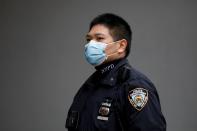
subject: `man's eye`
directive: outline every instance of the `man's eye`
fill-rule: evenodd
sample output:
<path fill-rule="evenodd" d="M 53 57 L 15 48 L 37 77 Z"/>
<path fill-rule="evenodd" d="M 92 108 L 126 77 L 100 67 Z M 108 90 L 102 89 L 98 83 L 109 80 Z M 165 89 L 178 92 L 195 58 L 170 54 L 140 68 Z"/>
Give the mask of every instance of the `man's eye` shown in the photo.
<path fill-rule="evenodd" d="M 99 37 L 98 36 L 97 41 L 101 41 L 105 39 L 103 37 Z"/>
<path fill-rule="evenodd" d="M 92 40 L 89 38 L 85 40 L 88 42 Z"/>

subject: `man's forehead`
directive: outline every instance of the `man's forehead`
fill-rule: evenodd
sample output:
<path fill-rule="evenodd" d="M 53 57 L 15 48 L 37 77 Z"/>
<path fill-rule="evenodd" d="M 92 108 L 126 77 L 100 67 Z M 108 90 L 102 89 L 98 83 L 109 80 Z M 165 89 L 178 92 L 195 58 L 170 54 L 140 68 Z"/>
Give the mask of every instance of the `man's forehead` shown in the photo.
<path fill-rule="evenodd" d="M 94 36 L 105 35 L 109 35 L 109 30 L 105 25 L 99 24 L 94 26 L 93 26 L 88 33 L 89 36 Z"/>

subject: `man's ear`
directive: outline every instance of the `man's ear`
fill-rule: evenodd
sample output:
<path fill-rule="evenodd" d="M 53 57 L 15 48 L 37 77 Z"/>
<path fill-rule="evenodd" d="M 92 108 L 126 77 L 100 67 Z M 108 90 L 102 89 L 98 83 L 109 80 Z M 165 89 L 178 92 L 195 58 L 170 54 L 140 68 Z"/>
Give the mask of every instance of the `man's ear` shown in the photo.
<path fill-rule="evenodd" d="M 120 46 L 118 50 L 119 53 L 121 53 L 125 52 L 127 45 L 128 44 L 126 39 L 122 39 L 120 42 L 119 46 L 120 44 Z"/>

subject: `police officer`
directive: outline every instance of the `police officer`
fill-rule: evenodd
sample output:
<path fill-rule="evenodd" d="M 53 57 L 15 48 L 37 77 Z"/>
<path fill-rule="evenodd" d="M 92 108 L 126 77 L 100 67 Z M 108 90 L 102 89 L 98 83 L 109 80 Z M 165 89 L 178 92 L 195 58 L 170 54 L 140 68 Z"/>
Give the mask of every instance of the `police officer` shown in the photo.
<path fill-rule="evenodd" d="M 91 75 L 78 91 L 69 110 L 66 122 L 66 128 L 70 131 L 166 131 L 166 122 L 162 113 L 158 94 L 155 87 L 151 81 L 144 75 L 132 67 L 126 59 L 130 51 L 132 32 L 127 22 L 117 15 L 106 13 L 108 14 L 102 14 L 94 18 L 90 25 L 89 31 L 86 37 L 87 43 L 85 46 L 85 56 L 88 62 L 95 67 L 96 71 Z"/>

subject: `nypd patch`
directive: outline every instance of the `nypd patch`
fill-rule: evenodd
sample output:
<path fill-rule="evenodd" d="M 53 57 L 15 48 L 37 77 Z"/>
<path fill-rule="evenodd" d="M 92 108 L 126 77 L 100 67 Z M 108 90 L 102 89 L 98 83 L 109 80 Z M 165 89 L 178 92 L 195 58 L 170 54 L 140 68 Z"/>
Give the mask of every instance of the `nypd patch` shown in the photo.
<path fill-rule="evenodd" d="M 142 88 L 136 88 L 134 89 L 130 91 L 129 90 L 128 98 L 132 106 L 139 111 L 145 106 L 148 100 L 148 91 L 146 89 Z"/>

